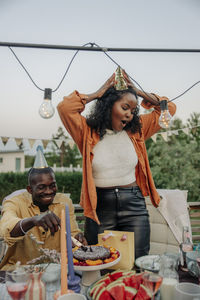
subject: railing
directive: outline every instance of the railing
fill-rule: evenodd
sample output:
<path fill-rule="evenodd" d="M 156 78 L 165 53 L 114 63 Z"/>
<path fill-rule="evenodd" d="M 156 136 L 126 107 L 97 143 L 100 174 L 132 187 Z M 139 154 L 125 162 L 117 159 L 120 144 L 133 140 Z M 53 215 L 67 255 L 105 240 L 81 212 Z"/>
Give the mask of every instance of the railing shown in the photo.
<path fill-rule="evenodd" d="M 188 209 L 191 223 L 192 231 L 192 235 L 193 243 L 195 244 L 199 244 L 200 242 L 200 202 L 188 202 Z M 84 229 L 85 217 L 83 214 L 83 208 L 78 204 L 74 204 L 75 211 L 76 217 L 77 222 L 79 227 L 83 232 Z M 1 209 L 2 207 L 0 204 L 0 212 L 1 214 Z"/>
<path fill-rule="evenodd" d="M 76 217 L 77 222 L 79 227 L 82 231 L 84 230 L 85 218 L 85 216 L 83 214 L 83 208 L 78 204 L 74 204 L 75 211 Z"/>
<path fill-rule="evenodd" d="M 195 244 L 199 244 L 200 242 L 200 202 L 188 202 L 189 214 L 191 223 L 192 231 L 192 235 L 193 243 Z"/>

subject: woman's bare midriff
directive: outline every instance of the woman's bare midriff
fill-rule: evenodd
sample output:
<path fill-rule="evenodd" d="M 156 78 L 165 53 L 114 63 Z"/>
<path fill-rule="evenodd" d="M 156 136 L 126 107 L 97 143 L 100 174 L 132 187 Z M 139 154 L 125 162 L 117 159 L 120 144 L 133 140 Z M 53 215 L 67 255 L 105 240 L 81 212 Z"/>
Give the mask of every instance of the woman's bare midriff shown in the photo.
<path fill-rule="evenodd" d="M 135 182 L 131 183 L 127 185 L 118 186 L 120 185 L 117 186 L 103 187 L 100 188 L 104 189 L 119 188 L 119 187 L 124 188 L 130 187 L 137 186 L 136 180 Z"/>

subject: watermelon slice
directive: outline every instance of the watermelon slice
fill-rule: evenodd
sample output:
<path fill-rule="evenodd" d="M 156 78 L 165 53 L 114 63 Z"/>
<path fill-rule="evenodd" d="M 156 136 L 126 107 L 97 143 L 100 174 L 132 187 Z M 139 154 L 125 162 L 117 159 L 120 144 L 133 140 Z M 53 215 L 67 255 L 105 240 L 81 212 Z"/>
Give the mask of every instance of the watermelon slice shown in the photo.
<path fill-rule="evenodd" d="M 123 276 L 130 276 L 135 274 L 136 272 L 133 270 L 126 270 L 128 271 L 123 271 Z"/>
<path fill-rule="evenodd" d="M 141 274 L 136 274 L 131 276 L 130 282 L 130 286 L 134 288 L 139 289 L 140 284 L 143 283 L 143 273 L 139 273 Z"/>
<path fill-rule="evenodd" d="M 105 288 L 105 287 L 100 290 L 102 291 L 100 291 L 95 299 L 98 300 L 113 300 L 112 296 L 110 294 Z"/>
<path fill-rule="evenodd" d="M 131 283 L 132 283 L 131 277 L 123 277 L 123 282 L 126 286 L 131 287 L 132 287 Z"/>
<path fill-rule="evenodd" d="M 103 277 L 96 283 L 99 283 L 104 282 L 105 283 L 105 287 L 106 286 L 112 282 L 112 281 L 109 275 L 107 275 Z"/>
<path fill-rule="evenodd" d="M 137 294 L 137 290 L 131 287 L 125 286 L 125 300 L 133 300 L 136 294 Z"/>
<path fill-rule="evenodd" d="M 112 281 L 114 281 L 120 277 L 123 276 L 123 271 L 119 270 L 115 271 L 109 274 L 110 277 Z"/>
<path fill-rule="evenodd" d="M 152 295 L 151 291 L 142 284 L 141 284 L 137 292 L 136 296 L 134 300 L 150 300 L 152 296 Z"/>
<path fill-rule="evenodd" d="M 102 288 L 106 287 L 105 286 L 104 282 L 102 282 L 96 285 L 91 289 L 90 293 L 92 297 L 92 298 L 96 299 L 96 297 Z"/>
<path fill-rule="evenodd" d="M 106 288 L 107 290 L 115 300 L 125 300 L 125 284 L 120 282 L 119 283 L 115 282 L 113 282 L 109 284 Z"/>

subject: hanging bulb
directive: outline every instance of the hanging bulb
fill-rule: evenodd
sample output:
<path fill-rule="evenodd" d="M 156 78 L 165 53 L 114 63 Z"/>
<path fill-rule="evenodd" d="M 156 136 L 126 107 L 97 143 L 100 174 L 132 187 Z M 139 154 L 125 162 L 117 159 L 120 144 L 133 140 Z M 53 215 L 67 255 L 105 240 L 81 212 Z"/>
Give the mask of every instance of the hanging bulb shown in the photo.
<path fill-rule="evenodd" d="M 46 119 L 51 118 L 54 114 L 55 110 L 53 106 L 52 105 L 51 97 L 52 95 L 52 89 L 48 88 L 45 88 L 44 95 L 44 99 L 39 109 L 39 113 L 41 117 Z"/>
<path fill-rule="evenodd" d="M 169 112 L 168 109 L 167 100 L 163 100 L 160 102 L 161 114 L 159 118 L 159 123 L 160 127 L 164 128 L 165 129 L 169 128 L 171 124 L 172 118 L 172 117 Z"/>

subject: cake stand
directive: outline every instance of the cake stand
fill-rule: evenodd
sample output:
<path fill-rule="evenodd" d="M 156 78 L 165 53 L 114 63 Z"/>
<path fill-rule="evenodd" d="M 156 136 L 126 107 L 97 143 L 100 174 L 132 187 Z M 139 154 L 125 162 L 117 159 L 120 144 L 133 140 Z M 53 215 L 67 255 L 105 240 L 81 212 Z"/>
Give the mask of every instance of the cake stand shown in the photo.
<path fill-rule="evenodd" d="M 119 262 L 121 258 L 121 254 L 119 254 L 119 257 L 113 261 L 112 262 L 99 265 L 91 266 L 80 266 L 74 265 L 74 269 L 80 271 L 82 271 L 82 277 L 81 284 L 88 287 L 89 286 L 96 281 L 101 278 L 100 270 L 106 269 L 111 267 L 118 263 Z"/>

